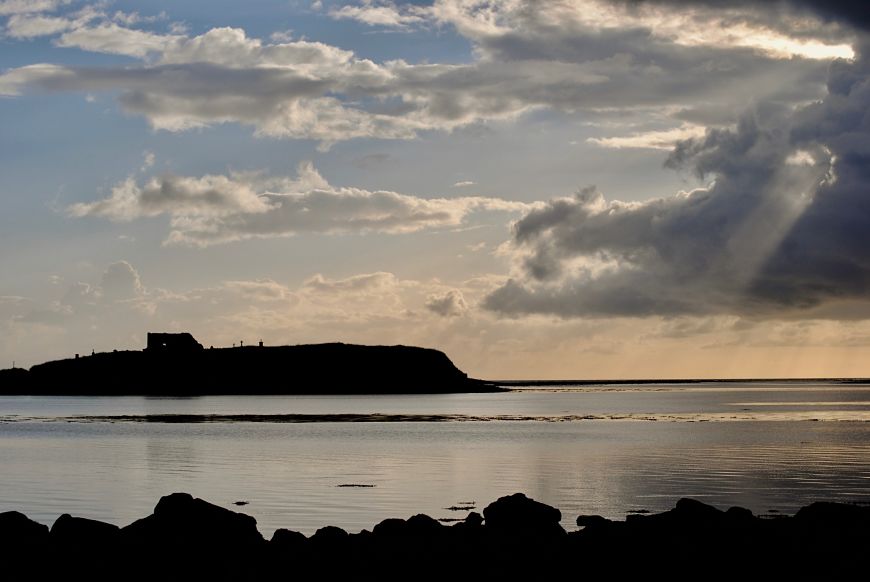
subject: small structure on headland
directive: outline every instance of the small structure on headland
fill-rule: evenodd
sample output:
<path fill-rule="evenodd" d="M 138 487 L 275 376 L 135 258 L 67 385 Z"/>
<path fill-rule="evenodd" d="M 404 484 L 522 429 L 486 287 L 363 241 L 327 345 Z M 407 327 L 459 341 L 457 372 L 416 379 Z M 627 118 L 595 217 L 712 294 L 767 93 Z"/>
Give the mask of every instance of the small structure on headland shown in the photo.
<path fill-rule="evenodd" d="M 182 352 L 200 351 L 204 349 L 202 345 L 189 333 L 185 332 L 179 333 L 161 333 L 149 332 L 147 335 L 147 343 L 146 350 L 153 351 Z"/>

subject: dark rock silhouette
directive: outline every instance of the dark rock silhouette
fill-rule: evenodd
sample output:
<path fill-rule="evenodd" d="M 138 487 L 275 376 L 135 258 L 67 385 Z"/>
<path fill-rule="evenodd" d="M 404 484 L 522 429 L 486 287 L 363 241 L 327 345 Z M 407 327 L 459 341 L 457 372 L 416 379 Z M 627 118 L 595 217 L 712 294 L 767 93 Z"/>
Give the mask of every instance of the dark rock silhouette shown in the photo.
<path fill-rule="evenodd" d="M 179 545 L 202 546 L 213 549 L 223 549 L 235 551 L 243 551 L 263 545 L 265 541 L 257 529 L 255 519 L 245 514 L 235 512 L 193 497 L 186 493 L 175 493 L 164 497 L 159 501 L 152 515 L 135 522 L 120 530 L 126 543 L 158 544 L 167 549 Z"/>
<path fill-rule="evenodd" d="M 29 549 L 43 547 L 49 542 L 49 528 L 45 525 L 31 520 L 22 513 L 16 511 L 0 512 L 0 546 L 5 551 L 12 553 Z"/>
<path fill-rule="evenodd" d="M 286 550 L 296 550 L 304 547 L 307 539 L 305 535 L 299 532 L 289 530 L 282 528 L 275 530 L 270 541 L 270 546 Z"/>
<path fill-rule="evenodd" d="M 480 513 L 472 511 L 466 516 L 465 520 L 465 524 L 471 527 L 480 527 L 483 523 L 483 518 Z"/>
<path fill-rule="evenodd" d="M 423 538 L 431 538 L 439 535 L 443 532 L 444 526 L 436 520 L 424 514 L 418 514 L 406 520 L 394 518 L 387 519 L 374 526 L 372 533 L 377 537 L 386 538 L 391 538 L 404 540 L 410 537 Z"/>
<path fill-rule="evenodd" d="M 31 520 L 23 514 L 17 511 L 0 512 L 0 560 L 0 578 L 12 580 L 33 578 L 34 565 L 53 549 L 50 540 L 49 528 L 45 525 Z"/>
<path fill-rule="evenodd" d="M 165 577 L 169 572 L 177 579 L 198 579 L 202 577 L 228 579 L 245 579 L 261 560 L 266 543 L 256 526 L 256 521 L 253 517 L 226 509 L 184 493 L 174 493 L 160 499 L 152 514 L 121 529 L 124 561 L 140 556 L 153 556 L 155 561 L 147 577 Z"/>
<path fill-rule="evenodd" d="M 337 547 L 342 547 L 349 542 L 349 536 L 348 532 L 340 528 L 333 526 L 326 526 L 317 530 L 310 540 L 311 544 L 317 547 L 329 548 L 334 546 Z"/>
<path fill-rule="evenodd" d="M 838 528 L 855 529 L 860 529 L 867 526 L 870 521 L 870 507 L 855 506 L 828 502 L 816 502 L 799 510 L 794 518 L 801 526 L 811 528 L 823 527 L 832 522 L 836 522 Z"/>
<path fill-rule="evenodd" d="M 405 520 L 398 518 L 387 518 L 373 527 L 373 534 L 385 536 L 396 537 L 403 535 L 406 523 Z"/>
<path fill-rule="evenodd" d="M 48 362 L 31 367 L 29 371 L 18 368 L 0 371 L 0 394 L 59 395 L 153 395 L 157 396 L 239 394 L 340 394 L 485 392 L 502 390 L 495 385 L 469 378 L 455 366 L 444 353 L 436 350 L 404 346 L 365 346 L 338 343 L 273 347 L 251 346 L 235 348 L 203 349 L 190 334 L 149 334 L 148 348 L 142 351 L 117 351 Z"/>
<path fill-rule="evenodd" d="M 523 493 L 516 493 L 512 495 L 500 498 L 483 509 L 483 514 L 487 528 L 500 533 L 525 538 L 546 538 L 566 534 L 560 524 L 562 514 L 558 509 L 528 498 Z"/>
<path fill-rule="evenodd" d="M 88 571 L 90 576 L 105 577 L 114 569 L 112 560 L 119 555 L 120 545 L 120 530 L 118 526 L 90 519 L 63 514 L 53 524 L 50 531 L 50 552 L 58 563 L 74 564 L 90 564 Z"/>
<path fill-rule="evenodd" d="M 18 548 L 17 552 L 4 554 L 4 572 L 23 576 L 38 571 L 41 576 L 68 576 L 74 572 L 87 572 L 88 579 L 183 579 L 268 580 L 291 577 L 395 579 L 430 575 L 493 578 L 595 575 L 648 575 L 651 569 L 666 572 L 670 578 L 745 576 L 840 578 L 864 573 L 866 548 L 870 538 L 870 508 L 834 503 L 815 503 L 799 511 L 794 517 L 764 518 L 738 507 L 724 511 L 691 499 L 681 499 L 674 509 L 659 514 L 631 515 L 623 522 L 596 516 L 578 516 L 579 531 L 565 533 L 558 521 L 561 515 L 557 509 L 518 494 L 499 499 L 484 509 L 485 521 L 474 511 L 466 520 L 447 527 L 422 513 L 406 520 L 391 518 L 355 535 L 333 526 L 323 527 L 310 537 L 281 528 L 266 543 L 251 517 L 222 508 L 181 492 L 161 498 L 153 514 L 123 528 L 63 514 L 50 531 L 17 512 L 0 513 L 0 535 L 5 549 Z"/>
<path fill-rule="evenodd" d="M 118 542 L 120 531 L 118 526 L 90 519 L 63 514 L 55 522 L 50 531 L 50 536 L 53 543 L 60 546 L 69 545 L 95 545 L 103 548 L 107 544 L 114 544 Z"/>

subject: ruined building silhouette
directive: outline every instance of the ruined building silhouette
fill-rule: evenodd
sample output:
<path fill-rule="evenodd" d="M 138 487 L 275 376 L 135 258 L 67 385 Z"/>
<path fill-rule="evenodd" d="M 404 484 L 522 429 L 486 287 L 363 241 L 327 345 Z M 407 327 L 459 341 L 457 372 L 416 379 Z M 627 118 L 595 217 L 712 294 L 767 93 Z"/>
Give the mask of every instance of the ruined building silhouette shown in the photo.
<path fill-rule="evenodd" d="M 180 352 L 191 352 L 203 350 L 203 346 L 189 333 L 185 332 L 181 333 L 157 333 L 149 332 L 147 335 L 147 343 L 146 350 L 151 351 Z"/>

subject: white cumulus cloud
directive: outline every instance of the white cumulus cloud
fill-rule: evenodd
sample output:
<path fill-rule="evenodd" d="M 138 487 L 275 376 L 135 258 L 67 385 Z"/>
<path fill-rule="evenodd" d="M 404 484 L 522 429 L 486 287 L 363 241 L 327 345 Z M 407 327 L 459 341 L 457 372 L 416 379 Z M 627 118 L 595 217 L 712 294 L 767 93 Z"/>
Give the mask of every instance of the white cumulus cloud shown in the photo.
<path fill-rule="evenodd" d="M 67 212 L 74 217 L 94 216 L 121 222 L 168 214 L 172 230 L 167 240 L 171 243 L 202 246 L 242 239 L 283 236 L 305 233 L 341 234 L 379 233 L 396 234 L 459 226 L 472 213 L 482 211 L 518 213 L 532 208 L 528 204 L 484 197 L 425 198 L 388 191 L 373 191 L 357 188 L 331 186 L 310 163 L 302 163 L 296 177 L 269 177 L 255 173 L 190 177 L 166 175 L 150 179 L 142 186 L 132 177 L 116 185 L 109 197 L 96 201 L 71 205 Z"/>

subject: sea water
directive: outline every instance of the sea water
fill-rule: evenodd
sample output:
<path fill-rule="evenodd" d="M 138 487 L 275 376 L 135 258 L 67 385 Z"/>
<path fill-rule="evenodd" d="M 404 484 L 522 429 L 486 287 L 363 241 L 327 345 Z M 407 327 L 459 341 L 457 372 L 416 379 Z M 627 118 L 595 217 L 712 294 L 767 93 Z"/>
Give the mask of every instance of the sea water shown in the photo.
<path fill-rule="evenodd" d="M 562 510 L 564 527 L 572 530 L 577 514 L 597 514 L 620 519 L 630 512 L 667 510 L 681 497 L 693 497 L 722 508 L 738 504 L 759 513 L 788 514 L 815 500 L 869 502 L 870 490 L 870 386 L 830 382 L 717 383 L 526 387 L 504 393 L 406 396 L 366 396 L 206 397 L 192 398 L 0 397 L 0 511 L 17 510 L 49 526 L 62 512 L 124 525 L 151 513 L 159 497 L 179 490 L 255 517 L 264 536 L 282 526 L 309 534 L 328 524 L 354 531 L 370 529 L 382 519 L 424 513 L 450 523 L 504 495 L 519 491 Z"/>

